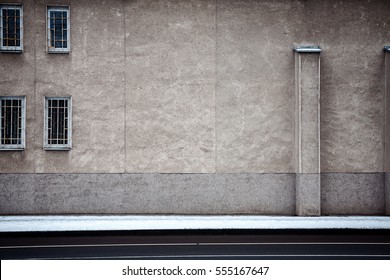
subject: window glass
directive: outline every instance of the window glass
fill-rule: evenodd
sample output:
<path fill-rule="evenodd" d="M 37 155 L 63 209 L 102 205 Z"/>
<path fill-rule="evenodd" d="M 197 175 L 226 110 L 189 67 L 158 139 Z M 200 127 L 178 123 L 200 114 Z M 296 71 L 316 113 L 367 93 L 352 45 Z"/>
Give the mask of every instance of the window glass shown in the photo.
<path fill-rule="evenodd" d="M 62 6 L 56 7 L 48 6 L 48 48 L 49 52 L 68 52 L 69 50 L 69 7 Z"/>
<path fill-rule="evenodd" d="M 0 114 L 1 118 L 0 125 L 0 149 L 19 149 L 24 148 L 25 113 L 25 97 L 0 97 Z"/>
<path fill-rule="evenodd" d="M 22 25 L 23 21 L 22 16 L 22 6 L 17 6 L 3 5 L 0 6 L 1 14 L 1 28 L 0 32 L 1 38 L 1 51 L 22 51 Z"/>
<path fill-rule="evenodd" d="M 45 123 L 45 148 L 50 149 L 66 149 L 71 147 L 71 105 L 69 97 L 59 98 L 54 98 L 46 97 L 46 104 L 45 108 L 46 112 Z"/>

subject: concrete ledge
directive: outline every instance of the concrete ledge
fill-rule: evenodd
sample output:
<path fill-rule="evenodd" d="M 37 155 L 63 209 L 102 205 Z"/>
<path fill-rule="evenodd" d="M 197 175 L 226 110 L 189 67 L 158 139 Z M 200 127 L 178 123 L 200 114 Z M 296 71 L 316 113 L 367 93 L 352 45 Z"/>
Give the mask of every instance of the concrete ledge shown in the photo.
<path fill-rule="evenodd" d="M 390 217 L 377 217 L 373 216 L 369 217 L 358 216 L 348 217 L 296 217 L 274 216 L 147 216 L 143 215 L 137 216 L 94 216 L 0 216 L 0 232 L 47 232 L 70 231 L 91 231 L 136 230 L 200 230 L 243 229 L 390 229 Z"/>
<path fill-rule="evenodd" d="M 320 53 L 322 50 L 319 46 L 315 45 L 313 46 L 298 46 L 293 48 L 294 51 L 298 53 Z"/>

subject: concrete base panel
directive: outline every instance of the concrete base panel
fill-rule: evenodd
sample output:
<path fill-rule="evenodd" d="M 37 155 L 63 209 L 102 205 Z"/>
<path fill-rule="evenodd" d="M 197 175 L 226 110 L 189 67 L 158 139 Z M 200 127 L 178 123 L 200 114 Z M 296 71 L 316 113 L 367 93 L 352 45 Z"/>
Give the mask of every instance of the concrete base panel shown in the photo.
<path fill-rule="evenodd" d="M 315 174 L 305 174 L 297 175 L 289 173 L 287 174 L 0 174 L 0 214 L 6 215 L 15 214 L 206 214 L 214 215 L 219 214 L 292 215 L 334 215 L 378 215 L 389 214 L 390 188 L 390 173 L 329 173 L 321 174 L 321 179 Z M 315 191 L 319 180 L 321 180 L 321 196 Z M 321 211 L 317 208 L 321 197 Z"/>
<path fill-rule="evenodd" d="M 384 207 L 385 203 L 385 192 L 384 194 L 385 177 L 383 173 L 325 173 L 321 175 L 321 182 L 322 186 L 321 191 L 321 210 L 323 215 L 383 215 L 385 211 Z M 389 189 L 389 184 L 387 180 L 387 189 Z"/>
<path fill-rule="evenodd" d="M 321 215 L 321 211 L 320 202 L 321 204 L 320 195 L 320 174 L 296 174 L 296 214 L 302 216 L 316 216 Z"/>
<path fill-rule="evenodd" d="M 0 214 L 9 214 L 240 214 L 294 215 L 295 209 L 295 174 L 0 174 Z"/>

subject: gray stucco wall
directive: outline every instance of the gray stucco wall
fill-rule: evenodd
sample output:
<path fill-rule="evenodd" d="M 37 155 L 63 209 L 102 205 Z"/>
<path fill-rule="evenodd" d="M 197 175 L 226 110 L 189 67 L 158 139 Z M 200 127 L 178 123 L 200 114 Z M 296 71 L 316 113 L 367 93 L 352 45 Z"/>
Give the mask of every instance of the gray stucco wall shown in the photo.
<path fill-rule="evenodd" d="M 27 99 L 26 149 L 22 151 L 0 151 L 1 212 L 6 213 L 90 213 L 234 213 L 291 214 L 295 212 L 295 192 L 289 180 L 265 184 L 262 179 L 272 175 L 290 178 L 295 170 L 295 127 L 294 60 L 293 45 L 320 45 L 323 51 L 321 55 L 321 172 L 336 173 L 354 178 L 347 187 L 340 178 L 325 176 L 325 183 L 321 183 L 322 208 L 323 214 L 376 214 L 385 212 L 382 199 L 384 182 L 376 179 L 370 184 L 352 174 L 382 174 L 384 166 L 384 45 L 390 45 L 390 2 L 386 0 L 325 1 L 255 0 L 194 0 L 94 1 L 60 0 L 55 3 L 71 5 L 71 54 L 47 54 L 46 49 L 46 5 L 54 2 L 43 0 L 24 0 L 23 4 L 24 14 L 24 52 L 20 54 L 0 54 L 0 95 L 25 95 Z M 43 151 L 43 130 L 44 96 L 69 96 L 73 97 L 73 148 L 69 151 Z M 142 195 L 138 184 L 128 183 L 141 174 L 155 178 Z M 71 192 L 56 183 L 65 174 L 78 177 L 74 173 L 87 176 L 80 181 L 69 179 Z M 168 192 L 179 207 L 153 208 L 154 203 L 161 203 Z M 119 198 L 100 205 L 96 200 L 114 188 Z M 198 174 L 189 188 L 183 180 L 176 180 L 181 173 Z M 119 201 L 121 192 L 126 192 L 126 199 L 139 196 L 138 204 Z M 220 183 L 221 178 L 237 172 L 236 183 Z M 240 199 L 232 186 L 241 187 L 246 200 Z M 46 187 L 40 186 L 38 173 L 49 180 Z M 215 195 L 208 197 L 195 187 L 199 185 Z M 371 193 L 369 202 L 356 197 L 366 192 Z M 7 173 L 23 173 L 19 179 L 9 179 Z M 82 183 L 91 176 L 97 195 L 91 186 Z M 245 176 L 258 183 L 241 183 Z M 114 187 L 116 180 L 123 181 L 119 190 Z M 13 0 L 0 0 L 0 4 L 18 2 Z M 180 202 L 191 197 L 195 201 Z M 351 204 L 340 206 L 348 199 Z M 159 180 L 173 180 L 166 184 Z M 173 190 L 165 193 L 167 186 Z M 146 196 L 156 191 L 156 196 Z M 29 186 L 29 179 L 36 183 Z M 53 208 L 60 201 L 60 208 Z"/>
<path fill-rule="evenodd" d="M 383 121 L 384 63 L 382 46 L 390 43 L 390 2 L 383 0 L 365 1 L 216 1 L 200 0 L 172 1 L 56 1 L 71 6 L 71 54 L 47 54 L 45 46 L 46 31 L 45 14 L 47 1 L 25 0 L 24 4 L 25 41 L 23 54 L 0 54 L 1 68 L 0 83 L 3 95 L 27 95 L 27 146 L 24 152 L 0 152 L 0 172 L 45 173 L 212 173 L 216 172 L 285 173 L 294 172 L 294 56 L 291 50 L 293 45 L 318 44 L 323 50 L 321 57 L 321 164 L 323 172 L 383 172 Z M 50 152 L 42 150 L 43 136 L 43 97 L 71 95 L 73 99 L 73 149 L 68 152 Z"/>

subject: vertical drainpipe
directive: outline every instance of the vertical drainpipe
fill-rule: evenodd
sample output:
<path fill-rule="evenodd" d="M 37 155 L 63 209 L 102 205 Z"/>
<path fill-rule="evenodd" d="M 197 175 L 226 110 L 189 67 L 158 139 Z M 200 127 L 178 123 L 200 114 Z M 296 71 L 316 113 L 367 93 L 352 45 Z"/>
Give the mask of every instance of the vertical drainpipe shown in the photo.
<path fill-rule="evenodd" d="M 320 56 L 321 50 L 319 46 L 305 46 L 294 48 L 295 56 L 295 98 L 296 102 L 295 109 L 296 114 L 295 127 L 295 138 L 296 146 L 295 150 L 296 160 L 296 215 L 303 216 L 317 216 L 321 215 L 321 199 L 320 176 Z"/>
<path fill-rule="evenodd" d="M 384 154 L 384 162 L 385 184 L 385 214 L 390 216 L 390 46 L 384 46 L 385 56 L 385 96 L 384 100 L 385 100 L 384 104 L 385 124 L 385 136 L 384 143 L 385 141 Z"/>

